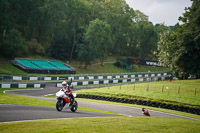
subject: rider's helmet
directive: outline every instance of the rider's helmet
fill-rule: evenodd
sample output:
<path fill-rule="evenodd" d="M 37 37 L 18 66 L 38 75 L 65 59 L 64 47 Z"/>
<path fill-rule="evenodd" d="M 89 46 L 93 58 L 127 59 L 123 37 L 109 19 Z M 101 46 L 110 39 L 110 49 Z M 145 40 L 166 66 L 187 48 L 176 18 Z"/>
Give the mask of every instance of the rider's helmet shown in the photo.
<path fill-rule="evenodd" d="M 63 87 L 69 86 L 68 85 L 67 81 L 63 81 L 62 84 Z"/>

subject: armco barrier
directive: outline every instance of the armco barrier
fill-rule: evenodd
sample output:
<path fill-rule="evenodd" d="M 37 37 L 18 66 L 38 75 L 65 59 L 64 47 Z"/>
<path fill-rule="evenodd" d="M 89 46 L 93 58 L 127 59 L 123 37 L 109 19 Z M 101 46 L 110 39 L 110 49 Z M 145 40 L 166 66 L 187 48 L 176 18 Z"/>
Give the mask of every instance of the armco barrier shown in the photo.
<path fill-rule="evenodd" d="M 148 77 L 166 77 L 170 77 L 171 75 L 171 73 L 167 72 L 160 72 L 158 73 L 126 73 L 122 74 L 114 73 L 98 75 L 76 75 L 63 77 L 59 77 L 39 76 L 40 77 L 34 76 L 16 76 L 6 75 L 0 76 L 0 81 L 8 80 L 12 81 L 13 80 L 28 80 L 35 81 L 42 80 L 46 81 L 51 80 L 83 80 L 90 80 L 99 79 L 97 80 L 105 79 L 109 79 L 107 80 L 114 79 L 119 79 L 134 78 L 139 77 L 137 78 Z"/>
<path fill-rule="evenodd" d="M 106 80 L 108 79 L 102 80 L 88 81 L 84 80 L 86 81 L 74 81 L 71 83 L 73 86 L 82 85 L 90 85 L 94 84 L 92 85 L 105 84 L 113 84 L 111 83 L 116 84 L 121 83 L 125 83 L 132 82 L 130 83 L 138 82 L 153 81 L 167 80 L 170 78 L 168 77 L 159 77 L 147 78 L 149 77 L 145 78 L 146 77 L 142 78 L 138 78 L 137 76 L 137 78 L 121 79 L 114 79 Z M 60 83 L 56 83 L 56 87 L 62 87 L 62 84 Z"/>
<path fill-rule="evenodd" d="M 169 104 L 156 102 L 142 100 L 132 99 L 119 98 L 111 97 L 102 96 L 90 95 L 81 94 L 77 94 L 77 98 L 82 98 L 91 99 L 102 100 L 116 102 L 124 103 L 135 104 L 148 106 L 162 108 L 174 110 L 190 113 L 200 115 L 200 109 L 198 108 L 194 108 L 183 106 Z"/>
<path fill-rule="evenodd" d="M 42 84 L 38 83 L 32 84 L 34 83 L 12 83 L 14 84 L 10 83 L 12 84 L 6 83 L 2 84 L 0 84 L 0 88 L 44 88 L 45 86 L 45 85 L 43 82 Z"/>

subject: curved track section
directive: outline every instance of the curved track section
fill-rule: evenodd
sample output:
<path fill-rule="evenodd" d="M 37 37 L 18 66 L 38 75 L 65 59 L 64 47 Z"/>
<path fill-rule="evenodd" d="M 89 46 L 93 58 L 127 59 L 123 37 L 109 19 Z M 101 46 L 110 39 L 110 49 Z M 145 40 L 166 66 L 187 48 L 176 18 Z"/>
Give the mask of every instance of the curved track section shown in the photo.
<path fill-rule="evenodd" d="M 107 114 L 94 112 L 84 111 L 80 111 L 78 110 L 77 112 L 73 113 L 69 110 L 58 112 L 55 108 L 49 107 L 32 106 L 18 105 L 0 105 L 0 122 L 7 122 L 26 121 L 35 120 L 54 119 L 65 119 L 69 118 L 86 117 L 99 117 L 112 116 L 116 116 L 114 115 Z"/>
<path fill-rule="evenodd" d="M 55 108 L 47 107 L 28 106 L 20 105 L 0 105 L 0 122 L 19 121 L 29 120 L 50 119 L 66 118 L 85 117 L 91 117 L 112 116 L 116 116 L 114 115 L 100 113 L 84 111 L 80 111 L 78 110 L 75 114 L 68 110 L 66 111 L 58 112 Z M 118 113 L 123 115 L 132 116 L 144 116 L 141 110 L 141 108 L 129 107 L 125 106 L 113 105 L 108 104 L 98 103 L 83 101 L 78 101 L 79 106 L 97 109 L 112 112 Z M 56 101 L 56 99 L 54 98 L 48 98 L 42 97 L 45 95 L 50 94 L 54 94 L 61 88 L 58 88 L 54 87 L 54 84 L 50 83 L 43 89 L 37 89 L 31 90 L 33 89 L 5 91 L 7 92 L 6 93 L 18 95 L 28 96 L 52 101 Z M 186 117 L 170 114 L 157 111 L 150 110 L 150 112 L 151 116 L 162 117 L 170 117 L 189 118 L 187 117 Z"/>

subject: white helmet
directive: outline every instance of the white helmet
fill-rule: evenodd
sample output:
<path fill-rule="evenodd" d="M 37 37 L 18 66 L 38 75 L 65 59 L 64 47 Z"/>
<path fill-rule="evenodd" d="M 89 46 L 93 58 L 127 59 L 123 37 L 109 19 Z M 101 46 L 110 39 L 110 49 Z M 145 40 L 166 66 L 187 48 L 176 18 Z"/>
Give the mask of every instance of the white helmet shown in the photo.
<path fill-rule="evenodd" d="M 67 84 L 66 80 L 65 82 L 64 80 L 62 83 L 62 86 L 66 86 Z"/>

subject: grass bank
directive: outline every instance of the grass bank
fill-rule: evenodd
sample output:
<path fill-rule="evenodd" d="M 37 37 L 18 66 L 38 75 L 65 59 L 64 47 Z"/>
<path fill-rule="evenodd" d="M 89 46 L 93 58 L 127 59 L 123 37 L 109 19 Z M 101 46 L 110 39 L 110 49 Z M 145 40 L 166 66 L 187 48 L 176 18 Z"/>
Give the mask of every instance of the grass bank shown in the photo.
<path fill-rule="evenodd" d="M 16 133 L 24 133 L 28 132 L 37 133 L 43 132 L 48 133 L 62 132 L 79 133 L 107 133 L 111 132 L 118 133 L 126 132 L 127 133 L 134 133 L 132 132 L 140 133 L 149 132 L 147 133 L 163 132 L 167 132 L 186 133 L 190 132 L 194 133 L 198 133 L 200 130 L 200 121 L 184 119 L 171 118 L 149 117 L 103 117 L 101 118 L 79 118 L 73 119 L 57 120 L 53 120 L 35 121 L 31 122 L 9 123 L 1 123 L 0 125 L 1 133 L 15 132 Z"/>
<path fill-rule="evenodd" d="M 6 88 L 7 89 L 0 88 L 0 104 L 9 104 L 24 105 L 40 106 L 55 107 L 55 102 L 48 101 L 34 98 L 29 97 L 19 96 L 10 94 L 6 94 L 2 92 L 6 90 L 10 90 L 19 89 L 17 88 L 8 88 L 10 89 Z"/>
<path fill-rule="evenodd" d="M 87 89 L 75 91 L 79 94 L 99 95 L 104 96 L 108 96 L 120 98 L 136 99 L 141 100 L 153 101 L 171 104 L 188 106 L 193 107 L 200 108 L 200 80 L 178 80 L 170 82 L 166 81 L 152 82 L 139 83 L 127 85 L 108 87 L 92 89 Z"/>

